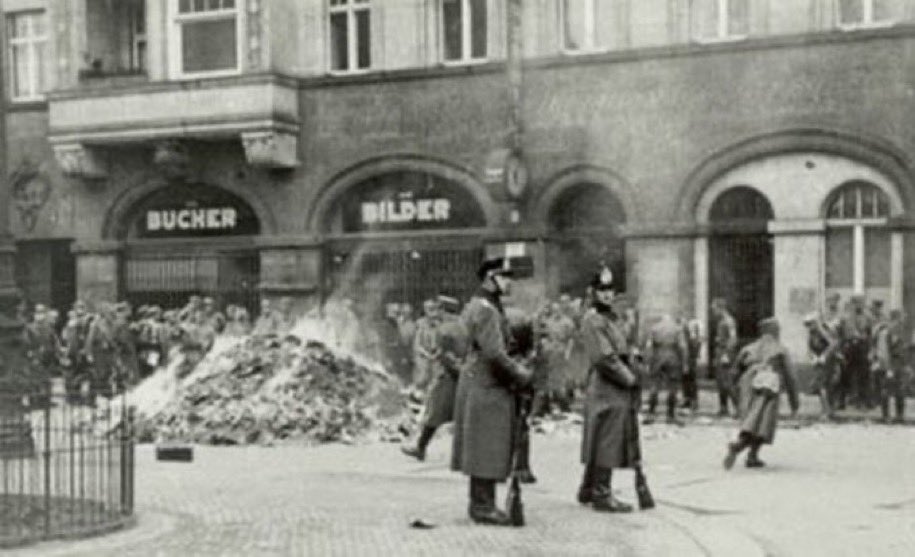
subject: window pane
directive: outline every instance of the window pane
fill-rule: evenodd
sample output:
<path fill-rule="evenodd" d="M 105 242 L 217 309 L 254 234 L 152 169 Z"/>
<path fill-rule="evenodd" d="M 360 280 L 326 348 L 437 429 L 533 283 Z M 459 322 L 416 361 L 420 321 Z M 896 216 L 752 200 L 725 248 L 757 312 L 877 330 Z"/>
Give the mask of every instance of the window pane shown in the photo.
<path fill-rule="evenodd" d="M 29 96 L 30 92 L 28 89 L 28 58 L 26 54 L 27 51 L 25 46 L 11 46 L 11 53 L 13 71 L 10 76 L 12 81 L 11 85 L 12 95 L 15 97 L 20 97 Z"/>
<path fill-rule="evenodd" d="M 899 19 L 903 16 L 902 3 L 898 0 L 873 0 L 873 21 L 885 21 L 890 20 Z"/>
<path fill-rule="evenodd" d="M 743 36 L 749 34 L 749 11 L 748 0 L 728 0 L 728 34 L 731 36 Z"/>
<path fill-rule="evenodd" d="M 20 38 L 28 36 L 28 16 L 24 14 L 19 14 L 17 15 L 12 15 L 8 18 L 10 22 L 9 26 L 11 38 Z"/>
<path fill-rule="evenodd" d="M 563 0 L 564 26 L 564 48 L 571 50 L 578 50 L 586 47 L 587 44 L 585 36 L 585 20 L 584 5 L 587 0 Z"/>
<path fill-rule="evenodd" d="M 31 36 L 35 37 L 38 36 L 44 36 L 46 33 L 44 12 L 40 13 L 34 13 L 29 15 L 28 18 L 31 24 Z"/>
<path fill-rule="evenodd" d="M 848 227 L 844 228 L 831 228 L 826 231 L 826 273 L 825 280 L 827 288 L 848 288 L 853 287 L 853 228 Z"/>
<path fill-rule="evenodd" d="M 488 27 L 487 0 L 470 0 L 471 18 L 471 54 L 472 58 L 485 58 L 487 55 L 487 41 Z"/>
<path fill-rule="evenodd" d="M 46 92 L 47 88 L 46 47 L 46 43 L 43 41 L 34 45 L 36 60 L 36 67 L 34 70 L 34 82 L 33 87 L 37 87 L 37 89 L 32 91 L 32 94 L 38 94 Z"/>
<path fill-rule="evenodd" d="M 206 0 L 194 0 L 194 4 L 193 11 L 198 12 L 205 11 L 206 7 Z"/>
<path fill-rule="evenodd" d="M 890 234 L 888 230 L 879 228 L 865 228 L 865 287 L 890 287 Z"/>
<path fill-rule="evenodd" d="M 235 0 L 223 0 L 223 8 L 226 9 L 234 9 L 235 7 Z"/>
<path fill-rule="evenodd" d="M 190 0 L 180 0 L 179 5 L 179 13 L 186 13 L 190 11 Z"/>
<path fill-rule="evenodd" d="M 863 0 L 839 0 L 839 19 L 840 23 L 844 24 L 859 23 L 863 21 Z"/>
<path fill-rule="evenodd" d="M 692 18 L 692 23 L 694 31 L 694 36 L 702 38 L 714 38 L 718 36 L 718 0 L 696 0 L 694 5 L 696 8 L 693 13 Z"/>
<path fill-rule="evenodd" d="M 859 218 L 860 215 L 858 201 L 858 189 L 853 187 L 845 189 L 842 193 L 842 211 L 841 218 Z"/>
<path fill-rule="evenodd" d="M 370 67 L 371 63 L 370 16 L 370 11 L 366 9 L 355 12 L 357 32 L 357 46 L 358 68 L 362 69 Z"/>
<path fill-rule="evenodd" d="M 861 193 L 860 197 L 861 201 L 861 216 L 864 218 L 871 218 L 875 217 L 875 196 L 877 192 L 875 188 L 861 188 Z"/>
<path fill-rule="evenodd" d="M 349 69 L 348 52 L 348 37 L 347 14 L 344 12 L 331 14 L 330 18 L 331 36 L 331 69 L 338 70 L 344 70 Z"/>
<path fill-rule="evenodd" d="M 619 4 L 618 0 L 594 0 L 594 7 L 593 22 L 594 35 L 591 39 L 591 45 L 595 48 L 602 48 L 611 46 L 619 21 Z"/>
<path fill-rule="evenodd" d="M 442 6 L 444 50 L 444 58 L 447 60 L 458 60 L 462 58 L 462 0 L 442 0 Z"/>
<path fill-rule="evenodd" d="M 184 72 L 194 72 L 233 69 L 237 69 L 237 47 L 236 22 L 235 17 L 213 21 L 187 22 L 182 24 L 182 59 Z"/>

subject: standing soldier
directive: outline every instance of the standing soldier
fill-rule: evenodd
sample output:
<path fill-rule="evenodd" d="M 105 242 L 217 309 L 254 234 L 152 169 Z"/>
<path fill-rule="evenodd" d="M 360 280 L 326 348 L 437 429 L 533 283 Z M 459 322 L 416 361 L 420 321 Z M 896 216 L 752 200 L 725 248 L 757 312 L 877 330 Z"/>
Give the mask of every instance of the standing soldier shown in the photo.
<path fill-rule="evenodd" d="M 879 330 L 875 343 L 876 369 L 876 384 L 881 408 L 882 418 L 885 423 L 889 422 L 890 410 L 889 406 L 890 398 L 894 399 L 895 413 L 895 423 L 904 423 L 905 391 L 908 371 L 906 362 L 907 350 L 903 334 L 904 317 L 901 310 L 892 310 L 886 325 Z"/>
<path fill-rule="evenodd" d="M 81 386 L 84 381 L 91 381 L 91 370 L 86 357 L 86 344 L 92 317 L 86 310 L 86 304 L 81 300 L 76 300 L 73 305 L 73 318 L 69 320 L 63 332 L 66 356 L 70 363 L 70 375 L 67 379 L 66 384 L 68 395 L 74 402 L 79 395 Z"/>
<path fill-rule="evenodd" d="M 830 419 L 834 417 L 832 404 L 833 396 L 833 387 L 836 381 L 837 365 L 837 354 L 839 347 L 838 340 L 820 321 L 819 317 L 815 312 L 805 316 L 804 323 L 808 331 L 808 349 L 813 356 L 814 376 L 810 389 L 812 393 L 819 397 L 821 404 L 821 419 Z"/>
<path fill-rule="evenodd" d="M 439 329 L 441 325 L 438 302 L 434 299 L 428 299 L 423 302 L 424 316 L 416 321 L 416 332 L 413 339 L 412 350 L 414 364 L 412 387 L 415 393 L 420 394 L 432 379 L 440 371 L 441 342 Z"/>
<path fill-rule="evenodd" d="M 854 403 L 860 407 L 866 406 L 867 402 L 864 396 L 866 392 L 865 385 L 870 372 L 869 354 L 870 348 L 869 336 L 871 328 L 871 323 L 864 306 L 864 297 L 860 295 L 853 295 L 847 307 L 841 323 L 842 337 L 842 350 L 845 363 L 840 385 L 840 392 L 838 400 L 838 409 L 844 409 L 847 395 L 854 393 Z"/>
<path fill-rule="evenodd" d="M 130 304 L 125 301 L 117 304 L 115 317 L 114 338 L 117 357 L 116 361 L 118 374 L 115 378 L 120 389 L 125 390 L 136 383 L 139 373 L 139 362 L 135 329 L 130 322 L 132 311 Z"/>
<path fill-rule="evenodd" d="M 743 411 L 739 434 L 736 441 L 728 444 L 724 465 L 725 469 L 731 468 L 740 452 L 749 447 L 746 466 L 752 468 L 765 466 L 758 456 L 761 445 L 773 443 L 779 414 L 780 393 L 787 390 L 793 418 L 797 411 L 799 403 L 795 377 L 789 361 L 787 349 L 779 341 L 779 324 L 774 318 L 766 318 L 759 323 L 760 338 L 742 349 L 736 360 L 737 380 L 743 391 L 741 398 Z"/>
<path fill-rule="evenodd" d="M 114 304 L 106 303 L 101 304 L 98 315 L 92 320 L 86 340 L 87 361 L 92 367 L 91 398 L 90 402 L 94 403 L 95 396 L 111 396 L 111 382 L 115 376 L 116 354 Z"/>
<path fill-rule="evenodd" d="M 679 425 L 684 425 L 676 417 L 677 390 L 681 387 L 681 379 L 688 371 L 688 348 L 682 325 L 678 324 L 670 314 L 664 314 L 649 330 L 647 339 L 648 357 L 651 373 L 651 389 L 649 399 L 649 407 L 646 422 L 652 424 L 661 389 L 667 389 L 667 423 Z"/>
<path fill-rule="evenodd" d="M 695 413 L 698 409 L 698 361 L 703 341 L 700 321 L 697 319 L 689 319 L 683 325 L 685 338 L 687 345 L 687 368 L 682 380 L 684 400 L 683 405 L 684 408 L 689 408 Z"/>
<path fill-rule="evenodd" d="M 738 342 L 736 322 L 726 307 L 726 301 L 722 298 L 716 298 L 712 303 L 711 307 L 714 319 L 716 320 L 714 342 L 714 360 L 713 364 L 719 400 L 719 417 L 725 417 L 729 416 L 728 401 L 732 401 L 736 411 L 738 405 L 734 388 L 731 369 Z"/>
<path fill-rule="evenodd" d="M 62 349 L 59 339 L 51 321 L 53 315 L 44 304 L 36 304 L 32 320 L 25 328 L 23 332 L 30 366 L 30 380 L 34 381 L 36 385 L 42 385 L 45 381 L 58 374 Z"/>
<path fill-rule="evenodd" d="M 558 409 L 567 413 L 571 408 L 572 396 L 570 367 L 574 340 L 575 325 L 573 320 L 567 315 L 563 313 L 558 303 L 552 303 L 544 321 L 544 337 L 542 343 L 543 352 L 542 359 L 547 371 L 544 396 L 545 410 Z"/>
<path fill-rule="evenodd" d="M 511 471 L 516 409 L 515 389 L 522 388 L 530 382 L 532 375 L 530 370 L 510 358 L 507 352 L 509 331 L 500 297 L 510 293 L 512 271 L 507 257 L 485 260 L 478 270 L 481 287 L 464 308 L 461 319 L 466 329 L 470 349 L 458 383 L 455 405 L 453 445 L 451 468 L 470 477 L 469 517 L 476 523 L 508 526 L 511 522 L 509 516 L 497 508 L 495 502 L 495 484 L 505 480 Z"/>
<path fill-rule="evenodd" d="M 441 323 L 438 328 L 439 342 L 439 362 L 435 369 L 436 373 L 430 384 L 420 422 L 422 429 L 415 446 L 402 448 L 402 452 L 421 461 L 425 459 L 427 448 L 437 428 L 453 420 L 456 387 L 462 364 L 467 351 L 467 333 L 458 315 L 460 306 L 457 299 L 443 295 L 438 297 L 438 305 L 443 311 Z"/>
<path fill-rule="evenodd" d="M 631 512 L 632 506 L 616 499 L 611 492 L 612 468 L 635 468 L 641 466 L 637 412 L 640 401 L 637 394 L 640 378 L 638 370 L 632 367 L 630 348 L 621 317 L 613 308 L 615 292 L 612 273 L 605 267 L 592 281 L 593 295 L 593 306 L 582 319 L 581 332 L 589 363 L 589 375 L 585 403 L 581 460 L 585 468 L 577 500 L 583 504 L 591 503 L 595 510 L 607 512 Z"/>

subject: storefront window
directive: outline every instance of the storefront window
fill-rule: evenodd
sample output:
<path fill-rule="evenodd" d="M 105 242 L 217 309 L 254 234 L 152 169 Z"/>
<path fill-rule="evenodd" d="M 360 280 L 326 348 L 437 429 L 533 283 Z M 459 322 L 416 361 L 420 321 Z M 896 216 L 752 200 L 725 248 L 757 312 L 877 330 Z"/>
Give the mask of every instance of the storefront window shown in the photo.
<path fill-rule="evenodd" d="M 331 70 L 340 72 L 355 71 L 369 68 L 371 64 L 370 5 L 369 0 L 330 0 L 329 13 L 330 36 Z"/>
<path fill-rule="evenodd" d="M 468 61 L 485 59 L 488 54 L 488 0 L 441 0 L 441 23 L 443 42 L 443 56 L 445 61 Z"/>
<path fill-rule="evenodd" d="M 826 287 L 834 289 L 850 289 L 861 294 L 868 288 L 886 288 L 890 286 L 891 245 L 889 232 L 885 227 L 890 212 L 888 196 L 876 185 L 862 181 L 854 181 L 842 185 L 833 195 L 827 209 L 826 260 Z"/>
<path fill-rule="evenodd" d="M 9 43 L 11 99 L 16 100 L 35 100 L 41 98 L 46 89 L 47 57 L 47 44 L 46 15 L 45 11 L 28 11 L 8 14 L 7 19 L 7 30 Z"/>

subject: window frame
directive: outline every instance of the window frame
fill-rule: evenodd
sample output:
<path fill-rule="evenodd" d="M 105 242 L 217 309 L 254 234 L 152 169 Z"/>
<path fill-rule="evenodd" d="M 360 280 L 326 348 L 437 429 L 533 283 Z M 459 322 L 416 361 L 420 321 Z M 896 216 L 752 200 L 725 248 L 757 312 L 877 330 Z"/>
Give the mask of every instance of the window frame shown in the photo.
<path fill-rule="evenodd" d="M 851 249 L 852 267 L 852 290 L 856 292 L 864 292 L 869 288 L 867 284 L 866 254 L 867 236 L 869 229 L 879 229 L 886 230 L 892 215 L 892 208 L 889 195 L 881 186 L 869 181 L 852 181 L 840 185 L 831 191 L 825 209 L 824 221 L 827 229 L 847 229 L 851 231 L 852 237 Z M 860 213 L 861 201 L 861 194 L 863 187 L 869 187 L 875 189 L 877 193 L 883 196 L 887 210 L 886 215 L 847 217 L 829 217 L 832 207 L 844 193 L 848 189 L 855 189 L 858 193 L 858 209 Z M 829 243 L 825 239 L 824 244 L 824 257 L 828 257 Z M 824 280 L 824 285 L 826 289 L 832 288 Z M 889 288 L 893 287 L 891 276 Z M 888 288 L 882 286 L 877 288 Z"/>
<path fill-rule="evenodd" d="M 462 26 L 461 49 L 461 59 L 447 59 L 445 43 L 445 21 L 444 0 L 439 0 L 437 4 L 438 8 L 438 28 L 440 48 L 440 62 L 447 66 L 461 66 L 486 63 L 491 60 L 492 50 L 489 34 L 492 23 L 489 18 L 492 0 L 483 0 L 486 11 L 486 54 L 481 57 L 472 57 L 473 38 L 472 19 L 470 8 L 471 0 L 458 0 L 462 3 L 461 22 Z"/>
<path fill-rule="evenodd" d="M 47 10 L 40 8 L 13 11 L 5 13 L 4 23 L 6 27 L 7 41 L 7 63 L 9 68 L 7 78 L 9 82 L 6 93 L 11 103 L 18 103 L 39 102 L 44 100 L 47 92 L 41 90 L 41 81 L 45 82 L 45 89 L 50 88 L 47 75 L 41 77 L 37 71 L 39 58 L 36 44 L 44 44 L 45 72 L 47 72 L 47 64 L 50 57 L 48 51 L 50 47 Z M 14 52 L 17 46 L 25 48 L 28 56 L 29 94 L 16 96 L 13 84 L 19 82 L 12 77 L 16 74 L 16 65 L 14 61 Z M 29 35 L 23 38 L 13 37 L 12 28 L 14 20 L 18 17 L 28 17 L 28 22 Z M 34 26 L 32 22 L 35 17 L 44 17 L 44 35 L 32 35 Z"/>
<path fill-rule="evenodd" d="M 188 79 L 214 78 L 241 75 L 244 64 L 245 23 L 244 18 L 246 11 L 246 0 L 235 0 L 234 8 L 230 9 L 210 10 L 188 14 L 179 13 L 179 0 L 169 0 L 168 5 L 167 39 L 169 54 L 169 76 L 173 79 L 183 80 Z M 236 67 L 232 68 L 189 72 L 183 71 L 183 28 L 185 22 L 216 21 L 230 18 L 235 17 L 236 39 Z"/>
<path fill-rule="evenodd" d="M 327 64 L 328 72 L 334 75 L 353 75 L 367 73 L 373 71 L 374 54 L 372 46 L 372 6 L 373 0 L 345 0 L 345 4 L 333 6 L 330 0 L 326 0 L 327 16 L 325 20 L 328 45 L 327 52 Z M 333 64 L 333 31 L 331 23 L 332 14 L 345 13 L 347 25 L 347 53 L 348 69 L 334 69 Z M 368 11 L 369 31 L 368 35 L 369 65 L 364 68 L 358 68 L 358 56 L 359 48 L 356 21 L 356 12 Z"/>
<path fill-rule="evenodd" d="M 571 0 L 557 0 L 559 13 L 559 48 L 562 53 L 568 55 L 580 55 L 610 51 L 609 45 L 597 45 L 597 18 L 596 16 L 598 0 L 576 0 L 583 3 L 583 9 L 585 16 L 585 38 L 586 45 L 576 49 L 568 48 L 566 35 L 568 27 L 567 22 L 567 3 Z"/>
<path fill-rule="evenodd" d="M 146 0 L 140 0 L 129 7 L 129 23 L 130 27 L 129 31 L 130 49 L 130 69 L 140 73 L 144 73 L 148 71 L 148 56 L 149 52 L 148 33 L 148 23 L 146 15 Z M 143 24 L 142 32 L 139 30 L 139 24 L 141 20 Z M 141 43 L 144 47 L 144 51 L 141 56 L 140 49 Z"/>
<path fill-rule="evenodd" d="M 894 26 L 898 23 L 898 19 L 894 18 L 890 18 L 883 20 L 873 20 L 874 4 L 877 0 L 857 0 L 861 3 L 862 9 L 862 17 L 860 22 L 843 23 L 842 18 L 842 11 L 841 0 L 837 0 L 834 5 L 836 26 L 839 30 L 846 31 L 851 31 L 873 29 L 880 29 Z"/>
<path fill-rule="evenodd" d="M 743 34 L 730 34 L 728 30 L 730 26 L 730 2 L 736 0 L 703 0 L 706 2 L 717 2 L 718 16 L 715 21 L 716 31 L 715 36 L 704 36 L 700 33 L 692 33 L 694 41 L 701 44 L 710 44 L 736 42 L 743 41 L 749 38 L 749 33 Z M 749 28 L 752 18 L 752 2 L 749 0 L 738 0 L 746 2 L 747 14 L 747 27 Z"/>

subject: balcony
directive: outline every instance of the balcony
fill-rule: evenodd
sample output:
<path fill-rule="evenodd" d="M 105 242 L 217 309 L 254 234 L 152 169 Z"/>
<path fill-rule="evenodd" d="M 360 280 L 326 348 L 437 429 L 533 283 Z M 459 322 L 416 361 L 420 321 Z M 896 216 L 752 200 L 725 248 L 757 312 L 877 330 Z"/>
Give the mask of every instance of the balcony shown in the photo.
<path fill-rule="evenodd" d="M 88 178 L 103 178 L 108 174 L 101 154 L 107 146 L 189 139 L 241 140 L 250 165 L 274 168 L 287 168 L 298 166 L 297 139 L 299 131 L 298 89 L 294 80 L 270 73 L 199 81 L 127 83 L 98 88 L 86 87 L 49 94 L 49 138 L 59 162 L 66 174 Z"/>

